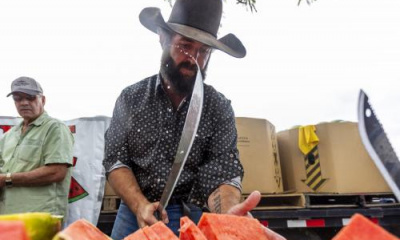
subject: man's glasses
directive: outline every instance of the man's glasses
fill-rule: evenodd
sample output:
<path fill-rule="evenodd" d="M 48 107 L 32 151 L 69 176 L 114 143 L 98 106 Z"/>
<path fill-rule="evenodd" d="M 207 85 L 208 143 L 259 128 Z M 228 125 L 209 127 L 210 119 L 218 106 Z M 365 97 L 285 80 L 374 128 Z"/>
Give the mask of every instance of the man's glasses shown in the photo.
<path fill-rule="evenodd" d="M 203 58 L 207 57 L 211 52 L 213 48 L 204 46 L 198 49 L 195 48 L 192 44 L 188 43 L 181 43 L 177 44 L 174 44 L 170 46 L 173 47 L 177 49 L 180 53 L 186 55 L 191 58 L 195 59 L 195 60 L 200 57 Z"/>
<path fill-rule="evenodd" d="M 25 99 L 30 102 L 34 101 L 37 97 L 37 95 L 27 95 L 23 96 L 19 95 L 13 95 L 13 99 L 15 102 L 19 102 Z"/>

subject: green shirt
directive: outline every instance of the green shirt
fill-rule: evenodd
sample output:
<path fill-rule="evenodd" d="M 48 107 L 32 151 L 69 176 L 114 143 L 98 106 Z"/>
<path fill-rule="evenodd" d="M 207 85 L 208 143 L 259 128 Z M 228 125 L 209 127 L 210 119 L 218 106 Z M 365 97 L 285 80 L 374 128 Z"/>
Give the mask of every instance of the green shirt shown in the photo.
<path fill-rule="evenodd" d="M 72 134 L 66 125 L 60 121 L 51 117 L 45 112 L 30 124 L 26 133 L 22 135 L 22 122 L 11 129 L 0 140 L 0 172 L 5 173 L 27 172 L 48 164 L 58 163 L 71 165 L 73 156 L 73 146 L 74 140 Z M 0 214 L 4 214 L 30 212 L 49 212 L 53 214 L 62 215 L 66 216 L 67 212 L 68 198 L 71 176 L 71 168 L 69 168 L 66 176 L 63 181 L 43 186 L 25 187 L 4 187 L 0 199 Z"/>

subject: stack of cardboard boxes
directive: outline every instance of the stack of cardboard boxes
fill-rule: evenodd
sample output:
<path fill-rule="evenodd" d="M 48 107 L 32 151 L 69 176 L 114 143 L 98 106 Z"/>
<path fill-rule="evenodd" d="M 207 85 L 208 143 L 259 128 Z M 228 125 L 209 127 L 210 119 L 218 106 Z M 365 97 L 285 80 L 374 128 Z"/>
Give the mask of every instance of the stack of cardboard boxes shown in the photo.
<path fill-rule="evenodd" d="M 306 166 L 305 155 L 299 150 L 299 128 L 282 131 L 276 134 L 274 126 L 266 120 L 249 118 L 235 118 L 238 132 L 238 145 L 240 157 L 245 170 L 245 175 L 243 181 L 243 193 L 247 194 L 258 189 L 262 194 L 280 193 L 284 192 L 307 193 L 374 193 L 391 192 L 388 186 L 370 158 L 361 142 L 356 122 L 337 122 L 317 124 L 315 134 L 319 137 L 318 150 L 318 163 L 317 167 L 319 176 L 307 174 L 311 166 Z M 312 188 L 310 181 L 320 178 L 318 188 Z M 314 159 L 310 163 L 315 164 Z"/>
<path fill-rule="evenodd" d="M 264 119 L 248 118 L 236 117 L 236 126 L 238 133 L 238 146 L 241 162 L 244 168 L 245 173 L 242 183 L 242 194 L 248 194 L 255 190 L 257 190 L 263 193 L 279 193 L 283 192 L 283 185 L 281 171 L 281 167 L 277 139 L 274 125 Z"/>
<path fill-rule="evenodd" d="M 278 143 L 280 148 L 281 164 L 285 190 L 293 190 L 297 192 L 341 193 L 368 193 L 391 192 L 388 186 L 363 146 L 358 130 L 358 123 L 350 122 L 333 122 L 331 123 L 324 123 L 315 125 L 315 134 L 319 137 L 318 152 L 319 166 L 321 185 L 317 190 L 312 189 L 306 182 L 307 176 L 307 166 L 305 166 L 305 155 L 299 150 L 299 128 L 278 132 Z"/>

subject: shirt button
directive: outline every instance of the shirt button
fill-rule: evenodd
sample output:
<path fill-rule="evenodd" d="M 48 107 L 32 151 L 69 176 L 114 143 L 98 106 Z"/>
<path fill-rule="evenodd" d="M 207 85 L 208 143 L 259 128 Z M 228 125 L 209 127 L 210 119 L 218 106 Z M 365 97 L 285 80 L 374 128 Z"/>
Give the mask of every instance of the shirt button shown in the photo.
<path fill-rule="evenodd" d="M 172 111 L 171 108 L 168 108 L 168 112 L 171 112 Z"/>

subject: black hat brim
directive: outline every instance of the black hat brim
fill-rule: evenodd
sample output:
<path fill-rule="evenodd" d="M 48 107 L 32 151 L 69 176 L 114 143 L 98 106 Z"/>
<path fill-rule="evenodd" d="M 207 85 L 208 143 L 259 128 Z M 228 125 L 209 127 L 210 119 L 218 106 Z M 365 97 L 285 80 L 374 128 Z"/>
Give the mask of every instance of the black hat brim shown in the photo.
<path fill-rule="evenodd" d="M 159 27 L 175 32 L 181 35 L 194 40 L 205 44 L 214 48 L 222 51 L 232 56 L 237 58 L 241 58 L 245 57 L 246 53 L 246 49 L 238 38 L 233 34 L 228 34 L 223 37 L 219 39 L 216 38 L 210 34 L 199 29 L 184 25 L 180 24 L 166 22 L 162 16 L 161 12 L 159 8 L 150 7 L 148 8 L 144 8 L 139 15 L 139 19 L 142 25 L 156 34 Z"/>

